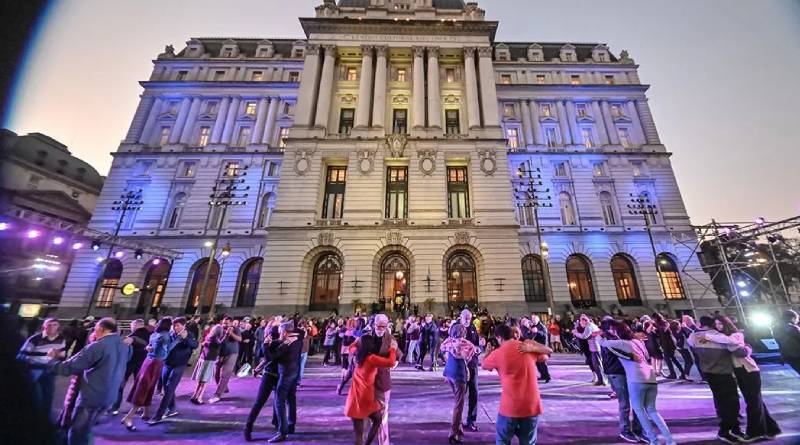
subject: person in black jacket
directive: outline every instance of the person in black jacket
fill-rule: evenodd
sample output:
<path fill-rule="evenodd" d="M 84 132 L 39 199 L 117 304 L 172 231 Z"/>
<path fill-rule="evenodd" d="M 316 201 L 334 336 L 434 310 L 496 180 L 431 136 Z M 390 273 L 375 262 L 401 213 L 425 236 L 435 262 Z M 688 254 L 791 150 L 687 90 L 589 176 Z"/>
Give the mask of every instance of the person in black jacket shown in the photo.
<path fill-rule="evenodd" d="M 469 377 L 467 382 L 468 402 L 468 408 L 465 428 L 471 431 L 477 431 L 478 388 L 477 376 L 478 374 L 478 354 L 475 354 L 471 360 L 467 363 L 467 368 L 469 373 Z M 472 321 L 472 314 L 468 308 L 461 311 L 458 323 L 466 326 L 466 339 L 482 349 L 480 343 L 480 337 Z"/>
<path fill-rule="evenodd" d="M 130 325 L 131 333 L 127 336 L 133 340 L 131 357 L 127 364 L 123 381 L 119 389 L 117 400 L 109 411 L 113 415 L 117 415 L 122 402 L 123 393 L 126 383 L 131 376 L 135 379 L 146 357 L 147 353 L 145 349 L 148 345 L 151 332 L 146 326 L 143 319 L 132 320 Z"/>
<path fill-rule="evenodd" d="M 178 337 L 178 342 L 168 355 L 165 361 L 162 373 L 162 379 L 164 386 L 164 394 L 158 409 L 153 417 L 148 423 L 152 425 L 162 422 L 164 417 L 171 417 L 178 414 L 175 408 L 175 392 L 191 357 L 194 350 L 198 345 L 197 339 L 186 329 L 186 318 L 179 317 L 172 320 L 172 333 Z"/>
<path fill-rule="evenodd" d="M 775 338 L 779 344 L 781 354 L 784 362 L 788 364 L 800 375 L 800 327 L 798 323 L 799 318 L 798 313 L 792 310 L 785 310 L 782 316 L 782 324 L 774 329 L 774 334 Z"/>
<path fill-rule="evenodd" d="M 437 368 L 436 357 L 436 351 L 439 341 L 439 328 L 432 314 L 427 314 L 421 327 L 420 338 L 420 352 L 417 360 L 416 369 L 420 370 L 424 370 L 424 364 L 425 356 L 430 354 L 431 362 L 429 371 L 433 371 Z"/>
<path fill-rule="evenodd" d="M 265 337 L 262 350 L 263 356 L 261 363 L 257 366 L 255 374 L 261 373 L 261 380 L 255 402 L 250 411 L 244 427 L 243 435 L 246 441 L 252 441 L 252 435 L 254 424 L 267 400 L 272 392 L 276 387 L 278 383 L 278 363 L 276 359 L 282 349 L 286 347 L 283 342 L 279 337 L 278 327 L 275 325 Z"/>
<path fill-rule="evenodd" d="M 617 398 L 619 411 L 619 437 L 624 440 L 631 443 L 636 443 L 643 439 L 643 431 L 640 423 L 637 417 L 633 412 L 630 401 L 625 370 L 620 360 L 619 355 L 627 355 L 623 352 L 617 351 L 616 353 L 612 352 L 609 348 L 601 347 L 601 354 L 604 371 Z M 617 322 L 612 318 L 604 318 L 601 323 L 601 329 L 603 338 L 611 340 L 618 340 L 615 327 Z"/>
<path fill-rule="evenodd" d="M 548 332 L 546 327 L 537 314 L 531 314 L 531 322 L 530 331 L 532 334 L 532 340 L 538 343 L 547 346 L 547 334 Z M 551 381 L 551 377 L 548 366 L 546 361 L 537 361 L 536 364 L 537 369 L 540 375 L 539 379 L 545 383 L 549 383 Z"/>
<path fill-rule="evenodd" d="M 299 376 L 300 362 L 302 350 L 302 339 L 297 335 L 293 321 L 289 321 L 279 326 L 280 337 L 287 346 L 280 349 L 275 358 L 278 366 L 278 380 L 274 408 L 277 423 L 278 433 L 268 441 L 271 443 L 287 441 L 288 434 L 293 434 L 295 429 L 296 415 L 296 396 L 297 380 Z"/>

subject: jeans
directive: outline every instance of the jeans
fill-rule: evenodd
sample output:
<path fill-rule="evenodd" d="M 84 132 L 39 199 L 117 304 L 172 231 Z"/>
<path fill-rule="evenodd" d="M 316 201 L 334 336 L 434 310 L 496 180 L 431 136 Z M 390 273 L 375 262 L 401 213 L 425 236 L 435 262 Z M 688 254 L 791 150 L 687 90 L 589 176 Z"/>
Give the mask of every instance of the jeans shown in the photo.
<path fill-rule="evenodd" d="M 675 442 L 664 420 L 658 412 L 656 408 L 656 401 L 658 389 L 657 383 L 641 383 L 628 381 L 628 388 L 630 401 L 634 411 L 641 424 L 644 434 L 651 445 L 659 445 L 658 434 L 654 426 L 659 430 L 666 440 L 667 445 Z"/>
<path fill-rule="evenodd" d="M 720 419 L 719 430 L 722 433 L 727 431 L 740 429 L 739 415 L 740 405 L 736 381 L 732 374 L 722 374 L 704 373 L 704 377 L 708 383 L 713 395 L 714 403 L 717 415 Z"/>
<path fill-rule="evenodd" d="M 258 391 L 257 396 L 248 416 L 247 424 L 253 426 L 263 407 L 266 403 L 270 395 L 277 385 L 277 377 L 264 371 L 262 375 Z"/>
<path fill-rule="evenodd" d="M 73 413 L 72 422 L 68 432 L 68 445 L 91 445 L 93 441 L 92 429 L 98 419 L 105 410 L 102 408 L 93 408 L 77 407 Z"/>
<path fill-rule="evenodd" d="M 466 423 L 471 424 L 477 422 L 478 398 L 478 388 L 477 375 L 478 373 L 477 364 L 468 364 L 469 376 L 469 380 L 467 381 L 468 399 L 468 410 Z"/>
<path fill-rule="evenodd" d="M 304 373 L 305 366 L 308 358 L 308 352 L 303 352 L 305 353 L 301 353 L 300 360 L 300 367 L 298 380 L 298 384 L 301 382 L 303 377 Z"/>
<path fill-rule="evenodd" d="M 627 383 L 626 375 L 622 374 L 611 374 L 607 376 L 612 388 L 617 395 L 619 411 L 619 428 L 620 434 L 629 434 L 642 435 L 642 427 L 636 415 L 632 412 Z"/>
<path fill-rule="evenodd" d="M 277 425 L 279 433 L 285 435 L 289 434 L 290 428 L 294 427 L 296 420 L 296 398 L 297 376 L 281 376 L 278 382 L 274 406 L 275 415 L 277 419 Z"/>
<path fill-rule="evenodd" d="M 186 367 L 185 365 L 173 367 L 168 365 L 165 365 L 162 371 L 162 380 L 164 383 L 164 394 L 157 410 L 153 418 L 158 420 L 162 418 L 166 413 L 175 411 L 175 393 Z"/>
<path fill-rule="evenodd" d="M 537 433 L 538 417 L 534 416 L 530 417 L 514 418 L 504 416 L 498 413 L 496 423 L 496 445 L 511 445 L 513 437 L 517 437 L 520 445 L 536 445 Z"/>
<path fill-rule="evenodd" d="M 693 357 L 691 352 L 687 349 L 678 349 L 681 355 L 684 362 L 684 370 L 686 377 L 690 377 L 691 368 L 693 367 L 694 363 Z"/>
<path fill-rule="evenodd" d="M 38 404 L 42 407 L 43 411 L 47 413 L 48 417 L 51 417 L 53 400 L 55 389 L 55 375 L 45 370 L 35 370 L 33 373 L 35 396 Z"/>
<path fill-rule="evenodd" d="M 546 362 L 541 362 L 537 361 L 536 363 L 536 367 L 538 371 L 541 378 L 545 380 L 551 380 L 551 377 L 549 371 L 548 366 Z"/>
<path fill-rule="evenodd" d="M 763 401 L 761 391 L 761 376 L 759 371 L 752 372 L 748 372 L 743 368 L 735 368 L 734 371 L 739 388 L 746 402 L 747 424 L 746 435 L 753 437 L 757 437 L 765 435 L 778 435 L 781 431 L 777 423 L 771 416 Z"/>
<path fill-rule="evenodd" d="M 415 355 L 419 355 L 419 344 L 418 340 L 410 340 L 407 355 L 407 363 L 414 363 L 416 359 Z"/>
<path fill-rule="evenodd" d="M 463 413 L 465 397 L 467 390 L 466 382 L 453 380 L 448 378 L 448 382 L 455 398 L 451 421 L 451 429 L 450 434 L 453 436 L 459 436 L 463 435 L 463 431 L 461 423 Z"/>

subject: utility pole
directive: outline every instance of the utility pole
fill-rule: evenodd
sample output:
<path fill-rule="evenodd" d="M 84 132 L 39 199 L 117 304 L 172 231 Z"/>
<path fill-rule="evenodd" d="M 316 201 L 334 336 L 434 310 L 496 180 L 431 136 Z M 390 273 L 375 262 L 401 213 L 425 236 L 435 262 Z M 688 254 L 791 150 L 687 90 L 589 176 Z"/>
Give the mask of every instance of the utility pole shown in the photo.
<path fill-rule="evenodd" d="M 229 206 L 241 206 L 246 205 L 247 191 L 250 187 L 244 186 L 246 173 L 247 167 L 241 168 L 229 165 L 215 182 L 212 192 L 209 196 L 209 206 L 211 210 L 209 214 L 209 221 L 216 226 L 215 236 L 210 246 L 210 252 L 199 296 L 195 315 L 200 315 L 205 302 L 209 301 L 209 317 L 213 318 L 215 314 L 215 307 L 216 295 L 219 283 L 219 277 L 216 282 L 210 302 L 208 292 L 209 279 L 213 265 L 216 260 L 216 254 Z M 230 253 L 231 247 L 227 243 L 221 253 L 224 260 Z M 217 219 L 210 221 L 216 215 L 215 208 L 222 208 Z M 220 275 L 223 270 L 220 266 Z"/>
<path fill-rule="evenodd" d="M 555 315 L 555 307 L 550 282 L 548 256 L 547 244 L 543 241 L 539 218 L 539 208 L 552 207 L 551 197 L 545 194 L 550 193 L 550 188 L 542 189 L 541 168 L 533 169 L 529 159 L 519 165 L 516 173 L 519 183 L 514 190 L 520 215 L 520 224 L 524 223 L 523 219 L 527 218 L 528 212 L 532 212 L 534 221 L 538 246 L 538 252 L 542 260 L 546 299 L 551 316 Z"/>
<path fill-rule="evenodd" d="M 651 203 L 650 199 L 647 193 L 643 193 L 638 195 L 630 194 L 631 202 L 628 206 L 629 214 L 634 215 L 642 215 L 644 219 L 646 232 L 647 232 L 656 267 L 659 284 L 666 302 L 667 298 L 667 291 L 663 283 L 661 267 L 657 251 L 652 233 L 652 226 L 656 219 L 656 215 L 659 213 L 657 207 Z"/>
<path fill-rule="evenodd" d="M 125 190 L 118 200 L 113 201 L 111 209 L 113 211 L 120 212 L 120 216 L 116 222 L 114 233 L 110 241 L 107 255 L 99 272 L 86 314 L 86 317 L 91 316 L 96 306 L 96 301 L 99 296 L 99 291 L 101 290 L 104 277 L 109 262 L 112 256 L 116 238 L 117 238 L 122 225 L 128 212 L 140 210 L 143 204 L 142 195 L 142 190 L 139 189 L 135 191 Z"/>

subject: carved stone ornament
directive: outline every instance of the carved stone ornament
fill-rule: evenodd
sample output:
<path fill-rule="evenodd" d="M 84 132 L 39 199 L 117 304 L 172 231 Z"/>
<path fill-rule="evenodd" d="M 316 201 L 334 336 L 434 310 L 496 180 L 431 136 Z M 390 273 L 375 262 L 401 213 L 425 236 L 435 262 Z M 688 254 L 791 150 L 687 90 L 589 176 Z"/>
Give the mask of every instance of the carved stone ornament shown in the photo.
<path fill-rule="evenodd" d="M 492 55 L 493 49 L 490 45 L 486 47 L 478 47 L 478 51 L 479 57 L 491 57 Z"/>
<path fill-rule="evenodd" d="M 311 163 L 311 156 L 314 153 L 304 150 L 298 150 L 296 153 L 296 159 L 294 169 L 297 174 L 301 176 L 305 175 L 308 171 L 310 167 Z"/>
<path fill-rule="evenodd" d="M 389 231 L 386 235 L 386 245 L 402 245 L 403 241 L 403 236 L 402 232 L 398 231 Z"/>
<path fill-rule="evenodd" d="M 361 150 L 358 152 L 359 160 L 359 170 L 361 174 L 368 174 L 372 172 L 374 168 L 374 160 L 375 152 L 368 150 Z"/>
<path fill-rule="evenodd" d="M 457 232 L 454 234 L 454 238 L 455 244 L 463 245 L 470 244 L 470 241 L 471 237 L 469 232 L 465 232 L 461 231 L 463 232 Z"/>
<path fill-rule="evenodd" d="M 321 48 L 319 44 L 309 44 L 306 46 L 305 53 L 307 55 L 319 55 L 320 51 Z"/>
<path fill-rule="evenodd" d="M 334 246 L 335 237 L 333 232 L 321 232 L 318 236 L 318 246 Z"/>
<path fill-rule="evenodd" d="M 408 143 L 407 136 L 403 134 L 393 134 L 386 137 L 386 139 L 384 143 L 385 147 L 390 153 L 392 158 L 399 158 L 403 157 L 404 151 Z"/>
<path fill-rule="evenodd" d="M 495 173 L 497 168 L 496 161 L 496 151 L 492 149 L 485 149 L 477 151 L 480 159 L 479 164 L 481 169 L 487 176 L 491 176 Z"/>
<path fill-rule="evenodd" d="M 436 168 L 436 150 L 418 150 L 419 166 L 420 170 L 425 176 L 429 176 L 433 174 Z"/>
<path fill-rule="evenodd" d="M 175 58 L 175 51 L 173 45 L 168 45 L 166 46 L 165 47 L 165 51 L 157 56 L 158 59 L 171 59 Z"/>

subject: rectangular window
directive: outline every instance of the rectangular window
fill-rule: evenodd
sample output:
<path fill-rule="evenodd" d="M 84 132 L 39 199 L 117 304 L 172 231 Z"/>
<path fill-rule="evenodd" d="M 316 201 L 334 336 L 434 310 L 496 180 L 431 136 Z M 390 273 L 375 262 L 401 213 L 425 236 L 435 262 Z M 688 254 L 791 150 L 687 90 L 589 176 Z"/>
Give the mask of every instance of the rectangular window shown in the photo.
<path fill-rule="evenodd" d="M 184 161 L 181 166 L 180 172 L 180 176 L 189 178 L 194 177 L 196 172 L 197 162 L 195 161 Z"/>
<path fill-rule="evenodd" d="M 291 55 L 295 58 L 302 58 L 304 55 L 304 49 L 300 48 L 297 48 L 293 50 L 293 55 Z"/>
<path fill-rule="evenodd" d="M 568 171 L 567 167 L 566 162 L 558 162 L 554 164 L 554 175 L 557 177 L 567 177 L 568 175 Z"/>
<path fill-rule="evenodd" d="M 342 108 L 340 112 L 339 133 L 342 134 L 349 134 L 353 128 L 354 122 L 354 117 L 355 109 L 351 108 Z"/>
<path fill-rule="evenodd" d="M 188 75 L 188 71 L 178 71 L 176 78 L 177 81 L 182 81 L 186 79 Z"/>
<path fill-rule="evenodd" d="M 401 82 L 407 82 L 407 70 L 404 68 L 398 68 L 396 72 L 396 81 Z"/>
<path fill-rule="evenodd" d="M 511 117 L 515 116 L 515 108 L 513 104 L 504 104 L 503 107 L 503 113 L 504 117 Z"/>
<path fill-rule="evenodd" d="M 635 177 L 639 177 L 644 176 L 644 172 L 643 165 L 641 161 L 632 161 L 631 164 L 633 172 L 633 176 Z"/>
<path fill-rule="evenodd" d="M 224 79 L 226 72 L 221 70 L 220 71 L 216 71 L 214 74 L 213 80 L 216 81 L 220 81 L 224 80 Z"/>
<path fill-rule="evenodd" d="M 584 145 L 586 148 L 590 148 L 594 146 L 595 144 L 593 140 L 593 133 L 591 129 L 587 128 L 581 128 L 581 136 L 583 140 Z"/>
<path fill-rule="evenodd" d="M 290 102 L 284 102 L 283 105 L 282 114 L 287 115 L 291 115 L 292 113 L 292 103 Z"/>
<path fill-rule="evenodd" d="M 393 109 L 393 134 L 407 134 L 407 109 Z"/>
<path fill-rule="evenodd" d="M 575 106 L 576 116 L 580 118 L 581 117 L 586 117 L 588 116 L 587 105 L 583 103 L 576 103 Z"/>
<path fill-rule="evenodd" d="M 198 140 L 198 146 L 200 147 L 204 147 L 208 145 L 211 127 L 207 126 L 202 126 L 200 129 Z"/>
<path fill-rule="evenodd" d="M 545 103 L 540 105 L 539 112 L 540 110 L 540 116 L 545 117 L 552 117 L 551 106 L 549 103 Z"/>
<path fill-rule="evenodd" d="M 445 110 L 445 118 L 446 134 L 460 134 L 460 127 L 459 110 Z"/>
<path fill-rule="evenodd" d="M 579 75 L 571 75 L 570 78 L 570 83 L 573 85 L 579 85 L 581 84 L 581 80 Z"/>
<path fill-rule="evenodd" d="M 247 126 L 244 126 L 239 129 L 239 133 L 236 142 L 236 147 L 243 147 L 249 144 L 251 133 L 251 127 Z"/>
<path fill-rule="evenodd" d="M 295 71 L 291 71 L 290 73 L 289 71 L 289 76 L 288 81 L 294 83 L 299 82 L 300 76 L 299 72 Z"/>
<path fill-rule="evenodd" d="M 218 110 L 219 106 L 219 102 L 214 100 L 215 101 L 208 101 L 206 104 L 206 109 L 205 113 L 208 114 L 216 114 Z"/>
<path fill-rule="evenodd" d="M 387 219 L 404 219 L 408 217 L 408 171 L 407 167 L 388 167 L 387 174 L 386 203 L 386 210 L 385 214 Z"/>
<path fill-rule="evenodd" d="M 281 127 L 279 131 L 279 139 L 278 144 L 279 148 L 285 148 L 286 146 L 286 141 L 289 135 L 289 133 L 290 127 Z"/>
<path fill-rule="evenodd" d="M 536 77 L 536 83 L 539 84 L 545 84 L 546 80 L 546 78 L 544 74 L 537 74 Z"/>
<path fill-rule="evenodd" d="M 605 176 L 605 172 L 604 163 L 602 162 L 597 162 L 593 164 L 593 173 L 595 177 L 603 177 Z"/>
<path fill-rule="evenodd" d="M 245 103 L 245 115 L 251 116 L 255 115 L 257 110 L 257 106 L 256 102 L 252 101 L 249 101 Z"/>
<path fill-rule="evenodd" d="M 449 218 L 470 218 L 468 182 L 466 167 L 447 167 L 448 179 L 448 214 Z"/>
<path fill-rule="evenodd" d="M 227 177 L 235 176 L 239 173 L 240 167 L 240 166 L 239 162 L 233 161 L 232 162 L 228 162 L 225 164 L 224 173 L 223 171 L 224 176 L 229 176 Z"/>
<path fill-rule="evenodd" d="M 272 177 L 277 176 L 280 164 L 274 162 L 270 162 L 269 165 L 268 169 L 267 176 Z"/>
<path fill-rule="evenodd" d="M 325 189 L 325 195 L 323 204 L 322 215 L 322 219 L 341 219 L 343 214 L 343 206 L 346 183 L 346 172 L 347 168 L 343 166 L 329 166 L 328 168 Z"/>
<path fill-rule="evenodd" d="M 499 83 L 506 85 L 513 83 L 512 82 L 512 78 L 510 74 L 502 74 L 500 77 L 501 82 Z"/>
<path fill-rule="evenodd" d="M 616 104 L 612 104 L 610 107 L 610 112 L 612 116 L 612 117 L 617 118 L 624 116 L 623 115 L 620 105 Z"/>
<path fill-rule="evenodd" d="M 456 82 L 456 69 L 454 68 L 446 68 L 445 70 L 445 74 L 446 82 L 448 83 L 452 83 Z"/>
<path fill-rule="evenodd" d="M 615 80 L 613 75 L 605 75 L 604 77 L 606 86 L 607 85 L 613 85 L 615 84 Z"/>
<path fill-rule="evenodd" d="M 155 161 L 147 160 L 141 160 L 136 162 L 134 170 L 134 176 L 149 176 L 151 172 L 151 169 Z"/>
<path fill-rule="evenodd" d="M 630 132 L 628 128 L 618 128 L 617 130 L 620 143 L 624 148 L 628 148 L 632 147 L 632 145 L 630 139 Z"/>
<path fill-rule="evenodd" d="M 357 68 L 353 67 L 348 67 L 346 71 L 346 80 L 349 81 L 357 81 L 358 79 L 358 72 Z"/>
<path fill-rule="evenodd" d="M 171 131 L 171 127 L 165 126 L 166 127 L 161 127 L 161 129 L 159 141 L 159 146 L 163 146 L 168 144 Z"/>
<path fill-rule="evenodd" d="M 519 148 L 520 143 L 519 138 L 519 132 L 517 128 L 508 128 L 506 131 L 507 139 L 508 143 L 508 147 L 514 149 Z"/>
<path fill-rule="evenodd" d="M 254 81 L 263 81 L 264 77 L 264 75 L 263 71 L 254 71 L 253 73 L 252 71 L 251 80 Z"/>
<path fill-rule="evenodd" d="M 558 143 L 557 140 L 557 136 L 555 128 L 551 127 L 549 127 L 545 129 L 545 133 L 546 145 L 549 147 L 556 147 Z"/>

